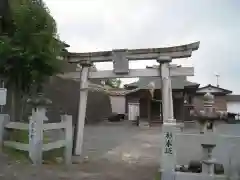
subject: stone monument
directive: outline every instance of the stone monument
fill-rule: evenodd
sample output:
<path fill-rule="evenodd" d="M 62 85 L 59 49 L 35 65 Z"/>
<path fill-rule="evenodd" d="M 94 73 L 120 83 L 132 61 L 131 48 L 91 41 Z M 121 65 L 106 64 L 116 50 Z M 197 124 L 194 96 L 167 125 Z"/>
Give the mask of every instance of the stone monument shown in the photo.
<path fill-rule="evenodd" d="M 52 102 L 41 93 L 37 95 L 39 96 L 32 99 L 29 99 L 27 102 L 33 106 L 32 111 L 32 116 L 29 117 L 29 156 L 35 165 L 36 164 L 42 164 L 42 162 L 38 162 L 42 160 L 42 156 L 43 138 L 43 125 L 44 121 L 47 121 L 48 119 L 46 116 L 46 106 L 52 103 Z"/>

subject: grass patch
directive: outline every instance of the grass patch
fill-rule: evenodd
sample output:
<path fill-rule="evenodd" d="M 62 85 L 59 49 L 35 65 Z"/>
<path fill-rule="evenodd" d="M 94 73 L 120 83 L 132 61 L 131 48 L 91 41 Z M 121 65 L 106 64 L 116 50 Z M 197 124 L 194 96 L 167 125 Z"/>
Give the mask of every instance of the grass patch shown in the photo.
<path fill-rule="evenodd" d="M 10 141 L 16 141 L 16 142 L 28 144 L 29 143 L 28 132 L 29 131 L 23 130 L 8 130 L 9 138 Z"/>
<path fill-rule="evenodd" d="M 43 152 L 43 158 L 44 162 L 48 164 L 51 163 L 49 164 L 54 163 L 61 163 L 62 159 L 63 161 L 64 153 L 64 149 L 65 149 L 63 146 L 62 148 L 54 149 L 53 149 L 49 151 Z"/>
<path fill-rule="evenodd" d="M 56 149 L 54 149 L 49 151 L 43 152 L 43 161 L 46 163 L 59 163 L 63 160 L 64 152 L 64 147 Z M 30 162 L 28 152 L 24 151 L 22 151 L 9 147 L 3 147 L 3 152 L 8 155 L 11 159 L 21 161 L 26 161 Z M 29 142 L 28 131 L 24 130 L 9 130 L 8 133 L 8 140 L 26 144 L 30 143 Z M 46 144 L 50 142 L 50 139 L 46 136 L 44 135 L 43 139 L 43 143 Z"/>
<path fill-rule="evenodd" d="M 27 162 L 28 160 L 28 152 L 17 150 L 13 148 L 9 147 L 3 147 L 3 153 L 7 154 L 10 158 L 12 160 L 16 161 Z"/>
<path fill-rule="evenodd" d="M 13 141 L 21 143 L 28 144 L 28 131 L 20 130 L 15 130 L 9 129 L 7 133 L 9 142 L 10 141 Z M 28 161 L 28 152 L 24 151 L 22 151 L 9 147 L 3 147 L 3 152 L 9 156 L 10 158 L 11 159 L 15 161 Z"/>
<path fill-rule="evenodd" d="M 161 180 L 161 173 L 158 172 L 156 175 L 154 180 Z"/>

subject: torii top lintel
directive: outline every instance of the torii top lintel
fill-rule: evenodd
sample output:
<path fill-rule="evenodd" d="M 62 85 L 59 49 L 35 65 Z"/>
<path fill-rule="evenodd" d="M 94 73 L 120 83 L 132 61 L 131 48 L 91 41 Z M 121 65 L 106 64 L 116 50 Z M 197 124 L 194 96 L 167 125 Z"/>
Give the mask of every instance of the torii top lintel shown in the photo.
<path fill-rule="evenodd" d="M 67 57 L 69 62 L 72 63 L 79 63 L 82 61 L 100 62 L 104 62 L 113 61 L 114 55 L 114 54 L 119 53 L 120 53 L 125 56 L 126 59 L 131 60 L 143 60 L 156 59 L 160 56 L 167 56 L 172 58 L 173 59 L 180 58 L 184 58 L 191 57 L 192 51 L 197 50 L 198 50 L 200 43 L 201 42 L 196 42 L 194 43 L 177 46 L 167 47 L 161 48 L 157 48 L 137 49 L 123 49 L 108 51 L 91 52 L 81 53 L 74 53 L 70 52 Z"/>

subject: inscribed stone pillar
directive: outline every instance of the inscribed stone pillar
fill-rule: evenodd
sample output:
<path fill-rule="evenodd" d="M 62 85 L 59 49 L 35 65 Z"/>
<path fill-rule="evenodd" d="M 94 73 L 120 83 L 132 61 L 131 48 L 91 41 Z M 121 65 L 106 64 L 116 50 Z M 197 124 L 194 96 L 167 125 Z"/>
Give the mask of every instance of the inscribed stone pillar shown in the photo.
<path fill-rule="evenodd" d="M 52 101 L 45 97 L 44 96 L 42 93 L 39 93 L 37 97 L 32 99 L 29 99 L 27 102 L 33 106 L 32 111 L 32 115 L 29 119 L 29 155 L 31 159 L 35 165 L 39 165 L 42 164 L 42 157 L 43 137 L 43 122 L 49 119 L 46 116 L 46 106 L 52 103 Z"/>
<path fill-rule="evenodd" d="M 172 92 L 171 85 L 170 72 L 169 63 L 172 59 L 169 57 L 160 57 L 161 65 L 162 88 L 162 102 L 163 108 L 162 106 L 163 114 L 163 128 L 162 126 L 163 137 L 162 162 L 161 166 L 162 170 L 162 179 L 165 180 L 173 180 L 174 178 L 175 164 L 176 159 L 175 144 L 176 120 L 174 119 L 173 118 L 173 109 Z"/>

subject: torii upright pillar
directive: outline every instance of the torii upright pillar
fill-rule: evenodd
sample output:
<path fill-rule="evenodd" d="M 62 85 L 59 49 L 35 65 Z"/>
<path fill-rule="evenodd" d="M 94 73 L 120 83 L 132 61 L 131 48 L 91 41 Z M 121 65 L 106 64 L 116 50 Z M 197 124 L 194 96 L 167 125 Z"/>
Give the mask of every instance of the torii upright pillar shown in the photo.
<path fill-rule="evenodd" d="M 83 137 L 85 120 L 86 114 L 87 105 L 88 87 L 88 77 L 90 68 L 92 65 L 92 63 L 88 61 L 81 61 L 80 63 L 81 67 L 80 76 L 80 93 L 79 97 L 80 101 L 79 100 L 78 115 L 78 119 L 77 123 L 75 127 L 74 133 L 76 138 L 74 144 L 74 155 L 80 156 L 82 152 Z"/>
<path fill-rule="evenodd" d="M 162 63 L 160 65 L 161 69 L 160 70 L 162 81 L 162 89 L 163 121 L 162 131 L 163 133 L 163 139 L 162 158 L 162 162 L 161 166 L 162 174 L 162 179 L 165 180 L 173 180 L 174 178 L 174 174 L 176 162 L 176 153 L 175 140 L 176 124 L 176 120 L 174 119 L 173 108 L 172 90 L 171 85 L 170 68 L 170 64 L 168 64 L 172 61 L 171 57 L 161 57 L 161 55 L 158 60 L 158 62 Z"/>
<path fill-rule="evenodd" d="M 162 80 L 162 96 L 163 122 L 162 131 L 163 135 L 162 160 L 161 166 L 162 174 L 162 180 L 174 180 L 175 175 L 174 174 L 176 162 L 176 142 L 175 144 L 176 132 L 177 129 L 176 124 L 176 119 L 174 119 L 173 106 L 172 89 L 170 73 L 170 63 L 173 59 L 170 57 L 162 57 L 160 56 L 158 60 L 161 63 L 160 67 L 161 67 L 160 71 Z"/>

